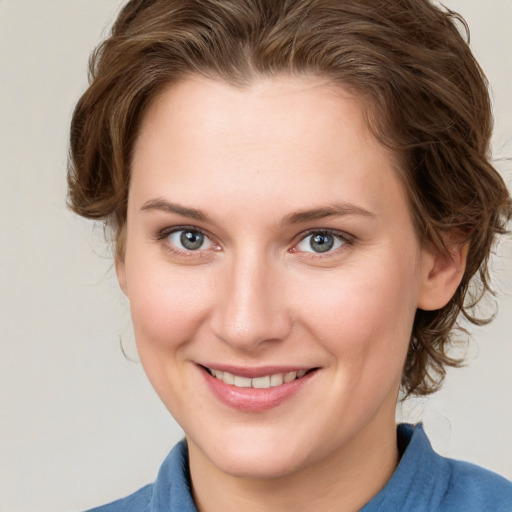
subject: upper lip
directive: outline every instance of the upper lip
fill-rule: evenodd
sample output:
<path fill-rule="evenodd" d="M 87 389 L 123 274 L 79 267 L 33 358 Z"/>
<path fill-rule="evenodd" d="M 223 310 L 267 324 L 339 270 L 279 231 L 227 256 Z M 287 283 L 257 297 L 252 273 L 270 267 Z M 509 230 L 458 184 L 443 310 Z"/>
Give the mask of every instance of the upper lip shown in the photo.
<path fill-rule="evenodd" d="M 255 378 L 283 373 L 305 371 L 311 370 L 318 367 L 305 366 L 299 365 L 298 366 L 292 365 L 273 365 L 257 367 L 236 366 L 232 365 L 212 363 L 202 363 L 199 365 L 213 370 L 217 370 L 230 373 L 239 376 L 249 378 Z"/>

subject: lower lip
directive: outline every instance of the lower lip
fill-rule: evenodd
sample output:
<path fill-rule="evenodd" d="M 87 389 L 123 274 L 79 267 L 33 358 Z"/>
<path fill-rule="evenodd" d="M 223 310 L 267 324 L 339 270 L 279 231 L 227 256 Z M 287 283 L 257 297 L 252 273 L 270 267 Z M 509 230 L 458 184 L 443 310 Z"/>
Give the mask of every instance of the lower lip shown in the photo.
<path fill-rule="evenodd" d="M 313 378 L 317 371 L 312 371 L 301 378 L 278 386 L 263 389 L 257 388 L 242 388 L 227 384 L 211 375 L 206 370 L 200 369 L 210 389 L 217 398 L 226 405 L 238 410 L 248 412 L 261 412 L 266 411 L 278 406 L 295 395 Z"/>

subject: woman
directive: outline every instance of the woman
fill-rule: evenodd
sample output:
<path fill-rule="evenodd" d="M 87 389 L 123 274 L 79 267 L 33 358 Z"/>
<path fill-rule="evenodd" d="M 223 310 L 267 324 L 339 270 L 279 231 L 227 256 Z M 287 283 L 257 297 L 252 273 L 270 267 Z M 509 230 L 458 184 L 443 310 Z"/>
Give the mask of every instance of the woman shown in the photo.
<path fill-rule="evenodd" d="M 162 401 L 184 430 L 187 439 L 175 447 L 162 466 L 157 481 L 124 499 L 96 510 L 206 511 L 253 510 L 450 510 L 511 510 L 512 483 L 483 469 L 440 457 L 432 451 L 421 426 L 395 425 L 397 394 L 426 395 L 438 389 L 447 367 L 460 364 L 447 350 L 459 315 L 481 324 L 472 314 L 475 298 L 488 291 L 487 260 L 496 237 L 504 232 L 512 210 L 508 190 L 488 159 L 492 114 L 484 76 L 455 24 L 458 18 L 424 0 L 384 1 L 324 0 L 131 0 L 120 13 L 110 37 L 98 49 L 92 62 L 92 83 L 76 107 L 71 130 L 70 203 L 75 212 L 86 217 L 105 220 L 115 232 L 117 279 L 129 300 L 138 350 L 145 372 Z"/>

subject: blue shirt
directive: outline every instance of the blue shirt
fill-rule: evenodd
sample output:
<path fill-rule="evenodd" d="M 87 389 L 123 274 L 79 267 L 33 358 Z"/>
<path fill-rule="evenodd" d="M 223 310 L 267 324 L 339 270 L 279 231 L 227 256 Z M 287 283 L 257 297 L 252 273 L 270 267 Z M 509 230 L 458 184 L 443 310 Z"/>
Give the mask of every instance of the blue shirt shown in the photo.
<path fill-rule="evenodd" d="M 387 485 L 359 512 L 512 512 L 512 483 L 498 475 L 475 465 L 442 457 L 434 452 L 421 425 L 398 425 L 398 443 L 403 452 L 399 465 Z M 186 442 L 182 441 L 175 446 L 162 465 L 155 483 L 146 486 L 130 496 L 107 505 L 90 510 L 89 512 L 197 512 L 191 495 Z"/>

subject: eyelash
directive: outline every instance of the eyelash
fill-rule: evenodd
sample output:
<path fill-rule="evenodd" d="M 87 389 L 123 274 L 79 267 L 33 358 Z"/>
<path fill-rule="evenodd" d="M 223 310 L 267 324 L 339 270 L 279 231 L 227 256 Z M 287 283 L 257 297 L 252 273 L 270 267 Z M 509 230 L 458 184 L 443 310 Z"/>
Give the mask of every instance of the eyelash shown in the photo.
<path fill-rule="evenodd" d="M 354 245 L 356 240 L 354 236 L 347 233 L 329 229 L 311 229 L 298 235 L 295 239 L 294 245 L 289 251 L 293 253 L 301 252 L 306 258 L 313 259 L 320 259 L 329 257 L 343 250 L 347 247 Z M 204 257 L 209 249 L 202 249 L 192 250 L 180 249 L 172 245 L 167 242 L 168 237 L 174 233 L 188 231 L 202 235 L 212 243 L 214 252 L 221 250 L 220 246 L 214 242 L 212 237 L 203 230 L 193 226 L 188 226 L 175 226 L 162 229 L 156 236 L 155 240 L 163 245 L 166 250 L 182 257 Z M 297 250 L 297 246 L 308 238 L 314 235 L 325 235 L 330 236 L 341 242 L 341 246 L 333 250 L 328 250 L 324 253 L 318 252 L 301 251 Z"/>
<path fill-rule="evenodd" d="M 156 241 L 162 244 L 167 251 L 178 255 L 181 257 L 202 257 L 206 256 L 205 249 L 192 250 L 180 249 L 167 242 L 168 237 L 174 233 L 187 232 L 187 231 L 199 234 L 210 240 L 213 245 L 213 250 L 220 250 L 219 246 L 213 240 L 211 236 L 210 236 L 203 230 L 193 226 L 188 226 L 176 226 L 165 228 L 159 232 L 155 238 Z"/>
<path fill-rule="evenodd" d="M 348 233 L 330 229 L 312 229 L 298 235 L 295 240 L 297 240 L 290 251 L 295 253 L 302 252 L 303 257 L 316 260 L 331 257 L 343 251 L 347 248 L 355 244 L 356 238 Z M 341 242 L 341 246 L 333 250 L 329 250 L 323 253 L 321 252 L 310 252 L 297 250 L 297 246 L 302 242 L 314 235 L 328 235 Z"/>

